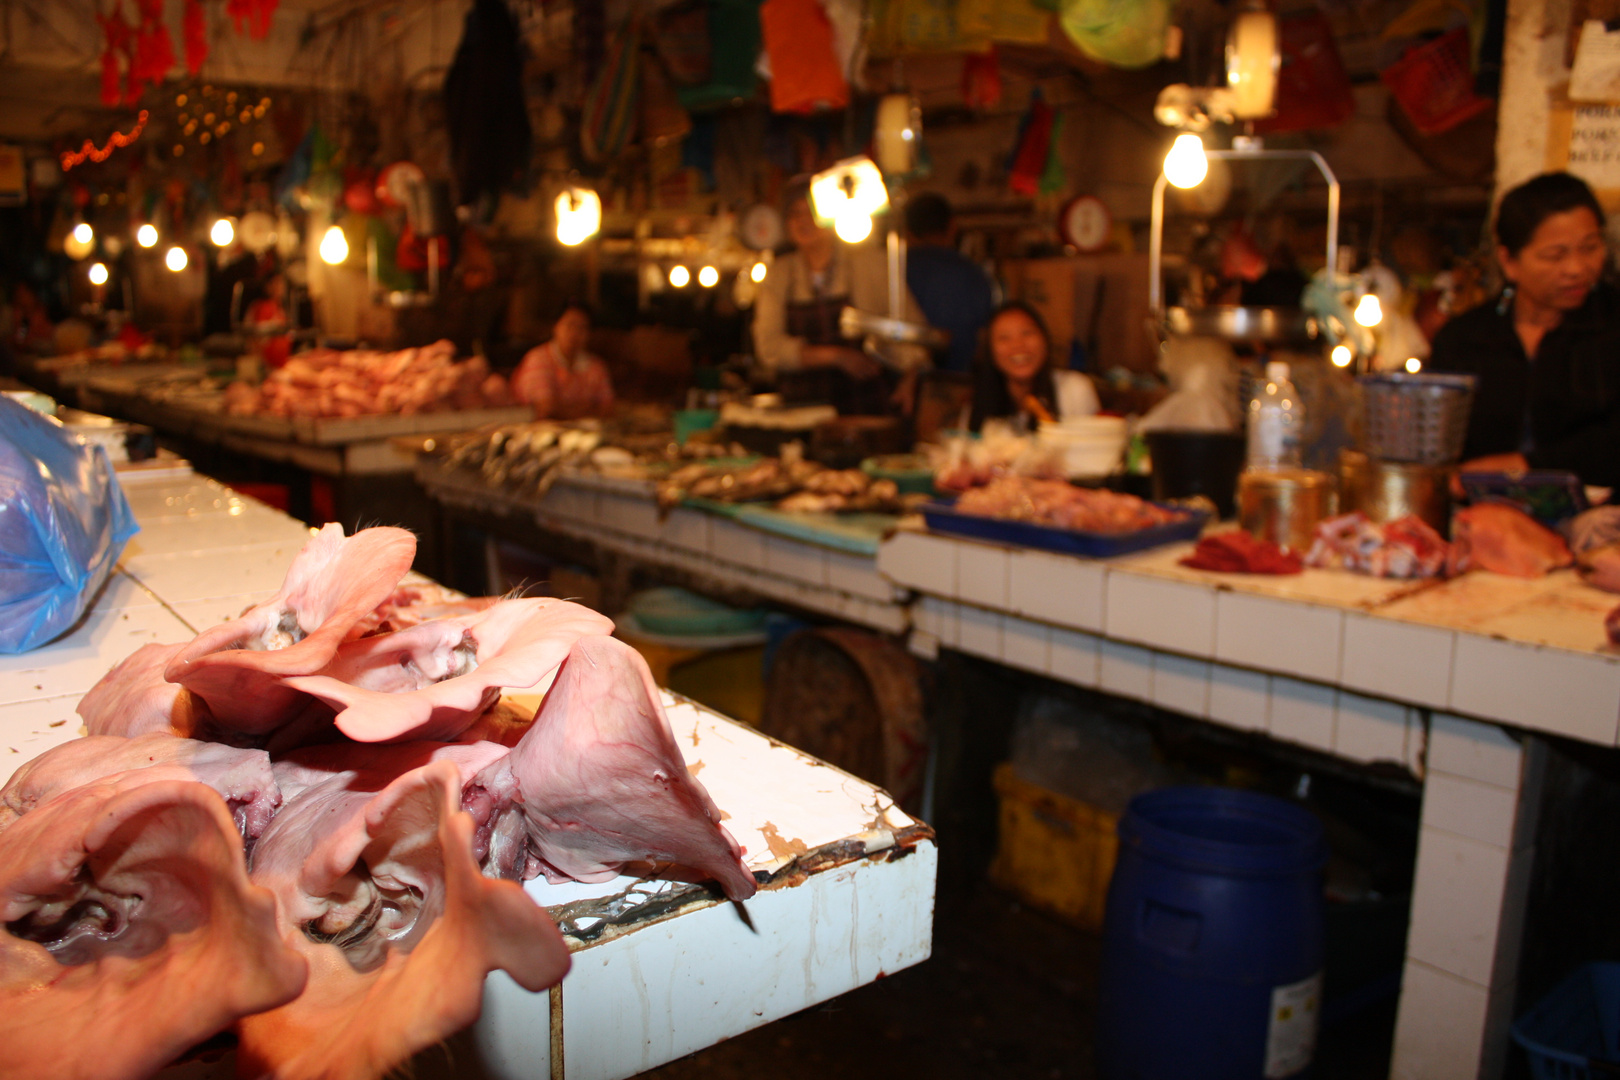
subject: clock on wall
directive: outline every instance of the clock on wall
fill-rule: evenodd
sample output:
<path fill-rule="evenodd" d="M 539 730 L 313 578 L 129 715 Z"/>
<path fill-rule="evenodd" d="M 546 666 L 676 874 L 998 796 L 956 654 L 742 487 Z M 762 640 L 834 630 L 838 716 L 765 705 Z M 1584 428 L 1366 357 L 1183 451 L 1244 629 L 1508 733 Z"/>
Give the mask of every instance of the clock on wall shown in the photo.
<path fill-rule="evenodd" d="M 1093 253 L 1099 251 L 1108 244 L 1112 230 L 1112 216 L 1103 201 L 1094 195 L 1081 195 L 1069 201 L 1059 214 L 1059 229 L 1065 241 L 1083 253 Z"/>
<path fill-rule="evenodd" d="M 756 204 L 748 209 L 741 217 L 738 227 L 741 241 L 748 247 L 757 251 L 771 250 L 780 246 L 785 237 L 782 215 L 773 207 L 766 204 Z"/>

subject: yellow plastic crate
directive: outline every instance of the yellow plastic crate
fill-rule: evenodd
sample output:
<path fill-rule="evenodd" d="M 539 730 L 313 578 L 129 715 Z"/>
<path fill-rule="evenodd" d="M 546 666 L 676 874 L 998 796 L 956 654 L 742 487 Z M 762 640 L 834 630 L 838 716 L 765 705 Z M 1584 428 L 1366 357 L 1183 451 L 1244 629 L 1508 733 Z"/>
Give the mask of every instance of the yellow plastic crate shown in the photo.
<path fill-rule="evenodd" d="M 998 850 L 990 871 L 993 883 L 1017 894 L 1025 903 L 1088 929 L 1101 930 L 1107 891 L 1117 856 L 1119 815 L 1051 791 L 1018 777 L 1010 763 L 1003 762 L 997 769 L 993 780 L 1000 798 Z"/>

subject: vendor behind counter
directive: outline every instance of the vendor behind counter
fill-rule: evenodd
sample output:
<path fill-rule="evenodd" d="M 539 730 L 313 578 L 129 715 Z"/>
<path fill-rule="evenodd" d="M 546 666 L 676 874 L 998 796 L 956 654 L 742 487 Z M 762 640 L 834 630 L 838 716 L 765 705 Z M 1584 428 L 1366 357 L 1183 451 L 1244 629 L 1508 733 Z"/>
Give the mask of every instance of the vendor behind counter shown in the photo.
<path fill-rule="evenodd" d="M 970 423 L 972 430 L 979 431 L 986 420 L 999 418 L 1020 421 L 1031 431 L 1043 419 L 1069 420 L 1098 413 L 1100 406 L 1096 390 L 1085 373 L 1057 367 L 1053 361 L 1050 334 L 1036 310 L 1022 301 L 1010 301 L 998 309 L 989 321 L 988 357 L 981 357 L 974 368 L 974 391 Z"/>
<path fill-rule="evenodd" d="M 1620 487 L 1620 290 L 1601 280 L 1608 258 L 1603 211 L 1586 183 L 1564 172 L 1541 175 L 1505 194 L 1495 219 L 1496 253 L 1507 283 L 1499 296 L 1447 322 L 1435 336 L 1428 370 L 1472 374 L 1477 380 L 1464 451 L 1463 471 L 1521 471 L 1532 467 L 1573 471 L 1588 485 Z"/>

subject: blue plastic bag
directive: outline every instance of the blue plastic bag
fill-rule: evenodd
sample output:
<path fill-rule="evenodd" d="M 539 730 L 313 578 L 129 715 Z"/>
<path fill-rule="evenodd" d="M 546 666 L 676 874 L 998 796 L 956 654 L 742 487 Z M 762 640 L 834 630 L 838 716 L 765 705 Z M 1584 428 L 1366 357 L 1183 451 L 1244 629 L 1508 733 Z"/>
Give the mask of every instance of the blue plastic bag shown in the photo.
<path fill-rule="evenodd" d="M 84 445 L 57 422 L 0 395 L 0 654 L 22 653 L 48 643 L 75 625 L 107 578 L 126 542 L 139 530 L 104 447 Z"/>

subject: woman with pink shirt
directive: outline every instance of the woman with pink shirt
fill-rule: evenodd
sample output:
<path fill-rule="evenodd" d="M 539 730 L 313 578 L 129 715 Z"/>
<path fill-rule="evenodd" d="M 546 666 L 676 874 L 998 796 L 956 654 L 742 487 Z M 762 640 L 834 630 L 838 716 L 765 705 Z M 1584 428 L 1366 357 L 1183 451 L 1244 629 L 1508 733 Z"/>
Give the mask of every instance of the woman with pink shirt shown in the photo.
<path fill-rule="evenodd" d="M 567 420 L 591 417 L 604 418 L 612 412 L 614 394 L 608 370 L 604 362 L 586 351 L 585 346 L 590 330 L 590 311 L 582 302 L 569 301 L 554 326 L 552 339 L 526 353 L 510 381 L 512 392 L 520 401 L 531 405 L 537 418 Z"/>

